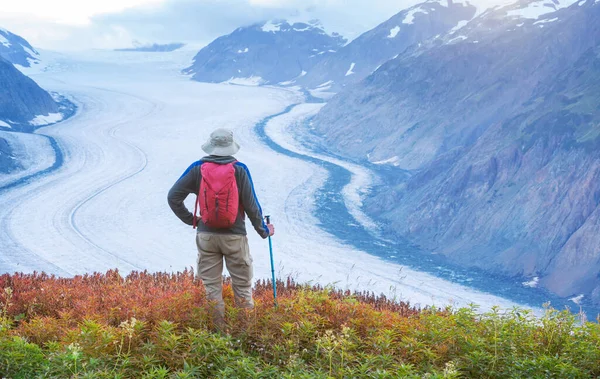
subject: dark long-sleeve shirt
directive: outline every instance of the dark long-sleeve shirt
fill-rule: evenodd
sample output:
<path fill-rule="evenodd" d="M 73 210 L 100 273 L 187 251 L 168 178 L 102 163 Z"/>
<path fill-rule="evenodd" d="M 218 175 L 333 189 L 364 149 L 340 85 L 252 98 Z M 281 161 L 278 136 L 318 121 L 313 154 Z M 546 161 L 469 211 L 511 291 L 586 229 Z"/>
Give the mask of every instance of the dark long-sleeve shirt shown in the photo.
<path fill-rule="evenodd" d="M 263 217 L 261 208 L 256 195 L 250 173 L 247 167 L 243 163 L 237 162 L 234 157 L 207 156 L 192 164 L 177 181 L 168 193 L 168 202 L 175 215 L 185 223 L 189 225 L 193 225 L 193 215 L 185 206 L 184 201 L 188 195 L 193 193 L 197 195 L 199 190 L 201 179 L 201 165 L 205 162 L 210 162 L 220 164 L 227 164 L 235 162 L 234 166 L 236 182 L 238 187 L 240 204 L 237 217 L 233 227 L 226 229 L 220 229 L 210 228 L 205 225 L 199 220 L 198 223 L 198 232 L 205 232 L 223 234 L 231 234 L 246 235 L 245 216 L 247 214 L 253 226 L 259 235 L 263 238 L 268 238 L 269 231 Z"/>

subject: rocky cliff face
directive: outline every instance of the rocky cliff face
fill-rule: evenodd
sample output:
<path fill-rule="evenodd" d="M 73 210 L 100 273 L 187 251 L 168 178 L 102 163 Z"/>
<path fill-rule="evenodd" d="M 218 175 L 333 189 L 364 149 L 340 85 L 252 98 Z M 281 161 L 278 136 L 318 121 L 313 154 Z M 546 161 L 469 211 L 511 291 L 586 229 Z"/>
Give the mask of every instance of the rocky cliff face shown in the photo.
<path fill-rule="evenodd" d="M 333 98 L 313 122 L 337 152 L 352 158 L 391 165 L 411 173 L 410 180 L 398 181 L 393 176 L 387 179 L 392 188 L 379 191 L 367 204 L 367 209 L 386 221 L 388 231 L 406 236 L 429 250 L 445 254 L 457 262 L 510 275 L 539 276 L 541 285 L 562 296 L 584 294 L 600 304 L 600 148 L 600 3 L 589 0 L 575 4 L 545 1 L 524 2 L 486 12 L 456 32 L 411 48 L 351 89 Z"/>
<path fill-rule="evenodd" d="M 239 28 L 232 33 L 217 39 L 203 49 L 196 55 L 192 66 L 184 70 L 184 73 L 191 74 L 194 80 L 206 82 L 227 82 L 246 84 L 274 84 L 290 81 L 303 76 L 320 60 L 343 46 L 346 41 L 340 35 L 326 33 L 318 23 L 298 23 L 290 24 L 284 21 L 270 22 Z"/>
<path fill-rule="evenodd" d="M 0 56 L 12 63 L 20 65 L 24 67 L 29 67 L 33 64 L 37 64 L 39 61 L 39 54 L 25 39 L 2 28 L 0 28 Z"/>
<path fill-rule="evenodd" d="M 327 55 L 302 78 L 298 79 L 297 83 L 308 88 L 315 88 L 328 82 L 332 90 L 339 90 L 348 85 L 358 82 L 372 73 L 383 64 L 403 52 L 410 46 L 423 42 L 433 37 L 443 35 L 464 24 L 475 16 L 476 8 L 468 3 L 463 4 L 445 0 L 439 1 L 432 0 L 412 7 L 400 12 L 375 28 L 363 34 L 333 54 Z"/>
<path fill-rule="evenodd" d="M 57 114 L 59 111 L 59 106 L 47 92 L 42 89 L 32 80 L 23 74 L 18 70 L 8 61 L 0 57 L 0 129 L 20 131 L 31 131 L 40 123 L 35 121 L 37 116 L 47 116 L 50 114 Z"/>

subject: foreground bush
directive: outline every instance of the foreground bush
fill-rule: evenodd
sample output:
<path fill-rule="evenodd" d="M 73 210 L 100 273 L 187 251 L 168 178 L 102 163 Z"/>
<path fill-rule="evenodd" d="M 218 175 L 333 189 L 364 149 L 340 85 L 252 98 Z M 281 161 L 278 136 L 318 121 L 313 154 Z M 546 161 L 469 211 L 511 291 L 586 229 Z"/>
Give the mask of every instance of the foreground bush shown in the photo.
<path fill-rule="evenodd" d="M 191 272 L 172 274 L 133 273 L 125 278 L 113 271 L 107 273 L 66 279 L 51 277 L 43 274 L 0 276 L 0 377 L 13 378 L 365 378 L 600 378 L 600 329 L 597 323 L 582 323 L 572 314 L 549 309 L 539 320 L 526 311 L 517 309 L 506 312 L 495 311 L 480 315 L 474 307 L 456 310 L 419 309 L 367 293 L 357 294 L 299 285 L 290 280 L 278 283 L 279 307 L 273 308 L 270 283 L 259 283 L 255 289 L 256 309 L 248 313 L 232 308 L 233 294 L 229 283 L 225 284 L 225 295 L 228 306 L 229 334 L 212 333 L 204 291 Z"/>

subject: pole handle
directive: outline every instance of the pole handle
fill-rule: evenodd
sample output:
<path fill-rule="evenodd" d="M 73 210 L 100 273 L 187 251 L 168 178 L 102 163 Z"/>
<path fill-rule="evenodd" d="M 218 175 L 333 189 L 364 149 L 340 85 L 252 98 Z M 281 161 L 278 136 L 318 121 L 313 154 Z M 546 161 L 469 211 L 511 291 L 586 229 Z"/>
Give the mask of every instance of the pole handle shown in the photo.
<path fill-rule="evenodd" d="M 268 215 L 266 217 L 265 215 L 266 223 L 269 224 L 270 224 L 270 217 L 272 216 Z"/>

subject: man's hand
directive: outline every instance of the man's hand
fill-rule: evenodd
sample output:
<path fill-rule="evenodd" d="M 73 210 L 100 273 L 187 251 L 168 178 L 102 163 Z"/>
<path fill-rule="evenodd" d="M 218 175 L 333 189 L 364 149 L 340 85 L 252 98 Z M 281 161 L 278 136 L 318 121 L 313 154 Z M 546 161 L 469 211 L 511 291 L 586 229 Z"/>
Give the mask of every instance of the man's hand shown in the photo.
<path fill-rule="evenodd" d="M 273 236 L 275 232 L 274 226 L 271 224 L 267 224 L 267 225 L 269 232 L 269 236 Z"/>

